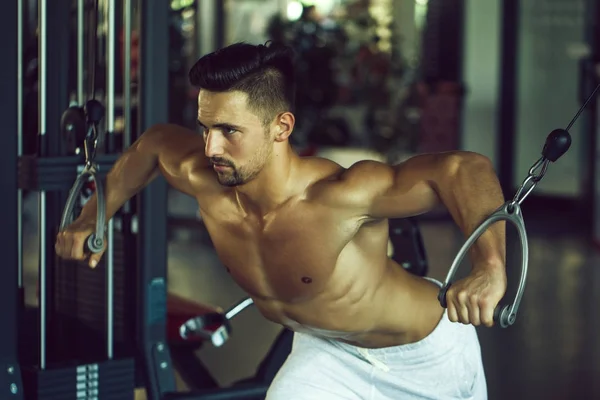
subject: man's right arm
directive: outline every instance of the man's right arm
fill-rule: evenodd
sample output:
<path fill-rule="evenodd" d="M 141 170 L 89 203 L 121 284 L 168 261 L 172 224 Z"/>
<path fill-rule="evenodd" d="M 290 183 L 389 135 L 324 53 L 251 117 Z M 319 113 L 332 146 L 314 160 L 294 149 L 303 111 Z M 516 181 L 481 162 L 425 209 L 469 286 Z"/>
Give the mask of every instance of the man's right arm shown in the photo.
<path fill-rule="evenodd" d="M 195 181 L 192 169 L 201 168 L 208 165 L 203 153 L 204 143 L 201 136 L 190 130 L 179 126 L 168 124 L 159 124 L 152 127 L 148 130 L 121 155 L 107 175 L 105 186 L 106 208 L 106 222 L 131 198 L 148 185 L 162 172 L 170 185 L 187 194 L 193 195 L 199 182 Z M 95 194 L 85 205 L 79 218 L 84 219 L 96 218 L 96 199 Z"/>
<path fill-rule="evenodd" d="M 171 186 L 187 194 L 195 195 L 203 184 L 202 169 L 209 167 L 204 152 L 204 142 L 202 136 L 185 128 L 169 124 L 159 124 L 149 129 L 121 155 L 107 175 L 105 185 L 106 220 L 102 223 L 107 223 L 122 206 L 127 201 L 148 185 L 161 172 Z M 84 244 L 87 236 L 95 230 L 97 200 L 94 194 L 83 208 L 81 213 L 73 223 L 57 236 L 55 248 L 57 255 L 64 258 L 81 260 L 85 259 Z M 103 254 L 99 253 L 90 257 L 90 265 L 94 267 Z"/>

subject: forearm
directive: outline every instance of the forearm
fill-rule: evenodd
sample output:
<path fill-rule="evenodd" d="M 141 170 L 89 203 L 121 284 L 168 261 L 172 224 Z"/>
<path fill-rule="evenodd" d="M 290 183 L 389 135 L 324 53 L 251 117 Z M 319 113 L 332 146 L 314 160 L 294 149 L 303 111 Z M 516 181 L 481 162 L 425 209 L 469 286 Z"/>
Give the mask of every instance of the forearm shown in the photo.
<path fill-rule="evenodd" d="M 114 215 L 124 204 L 152 181 L 159 173 L 158 155 L 156 143 L 159 139 L 160 131 L 155 128 L 151 128 L 140 137 L 133 145 L 128 148 L 116 162 L 107 175 L 105 182 L 104 192 L 106 208 L 106 224 Z M 95 193 L 83 208 L 79 218 L 84 219 L 96 219 L 97 198 Z"/>
<path fill-rule="evenodd" d="M 448 157 L 441 176 L 436 182 L 438 195 L 465 236 L 470 236 L 480 223 L 502 205 L 505 200 L 497 176 L 491 163 L 487 158 L 473 153 L 464 152 L 454 154 Z M 505 222 L 501 221 L 494 224 L 478 239 L 472 247 L 469 255 L 475 268 L 486 268 L 503 267 L 505 262 Z"/>

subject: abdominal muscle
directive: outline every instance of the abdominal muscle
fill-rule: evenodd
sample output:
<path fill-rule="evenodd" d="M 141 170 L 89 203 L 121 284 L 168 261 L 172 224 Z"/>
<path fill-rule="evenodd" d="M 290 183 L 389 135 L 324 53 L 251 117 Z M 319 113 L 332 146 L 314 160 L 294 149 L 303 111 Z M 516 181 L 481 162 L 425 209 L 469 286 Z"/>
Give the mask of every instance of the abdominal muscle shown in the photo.
<path fill-rule="evenodd" d="M 345 288 L 345 295 L 331 295 L 336 292 L 328 289 L 313 298 L 293 304 L 271 299 L 254 298 L 255 305 L 266 318 L 282 325 L 293 331 L 339 341 L 365 348 L 380 348 L 413 343 L 422 339 L 431 333 L 441 318 L 443 310 L 437 301 L 438 286 L 423 278 L 415 276 L 407 272 L 389 258 L 376 285 L 356 279 Z"/>

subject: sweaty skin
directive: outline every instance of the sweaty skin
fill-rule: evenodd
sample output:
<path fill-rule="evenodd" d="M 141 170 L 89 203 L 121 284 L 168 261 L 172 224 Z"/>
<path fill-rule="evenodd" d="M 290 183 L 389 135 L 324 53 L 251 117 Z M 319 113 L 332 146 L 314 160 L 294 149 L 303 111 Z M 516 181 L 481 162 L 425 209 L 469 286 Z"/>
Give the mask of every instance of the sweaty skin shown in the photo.
<path fill-rule="evenodd" d="M 415 342 L 427 336 L 439 322 L 443 311 L 437 300 L 438 286 L 410 273 L 387 257 L 388 218 L 421 214 L 440 204 L 445 204 L 463 231 L 468 233 L 503 201 L 488 162 L 480 156 L 465 152 L 419 155 L 398 166 L 391 166 L 372 161 L 362 161 L 346 169 L 331 161 L 320 158 L 303 158 L 294 153 L 287 140 L 294 126 L 293 114 L 283 112 L 265 129 L 258 117 L 246 107 L 246 95 L 242 93 L 212 93 L 200 91 L 198 120 L 203 134 L 173 125 L 157 125 L 141 137 L 117 162 L 107 179 L 107 216 L 112 216 L 124 202 L 161 173 L 173 187 L 196 198 L 202 218 L 220 260 L 236 282 L 252 297 L 257 308 L 266 318 L 294 330 L 335 339 L 366 348 L 378 348 Z M 499 225 L 482 236 L 470 257 L 482 268 L 473 272 L 485 300 L 498 301 L 504 293 L 503 228 Z M 57 237 L 57 253 L 63 257 L 80 259 L 85 257 L 74 231 L 81 233 L 93 225 L 95 202 L 93 197 L 71 228 Z M 462 181 L 464 189 L 480 183 L 490 194 L 469 200 L 469 193 L 457 194 Z M 457 305 L 457 319 L 466 313 L 471 323 L 491 325 L 491 320 Z M 481 173 L 481 178 L 473 178 L 473 170 Z"/>

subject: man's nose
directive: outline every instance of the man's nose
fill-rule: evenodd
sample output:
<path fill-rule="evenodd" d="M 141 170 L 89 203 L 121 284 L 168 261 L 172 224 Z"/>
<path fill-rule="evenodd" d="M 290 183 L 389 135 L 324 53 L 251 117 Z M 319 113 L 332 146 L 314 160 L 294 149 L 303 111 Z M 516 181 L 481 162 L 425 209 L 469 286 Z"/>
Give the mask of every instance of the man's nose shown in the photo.
<path fill-rule="evenodd" d="M 224 154 L 224 140 L 223 136 L 217 132 L 209 132 L 205 137 L 205 154 L 208 158 L 213 157 L 220 156 Z"/>

